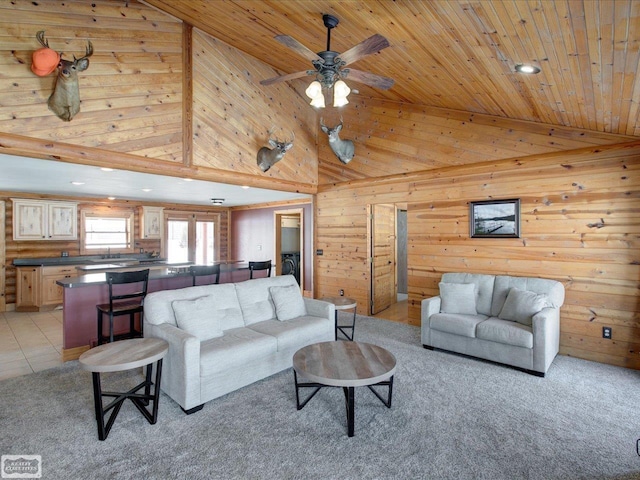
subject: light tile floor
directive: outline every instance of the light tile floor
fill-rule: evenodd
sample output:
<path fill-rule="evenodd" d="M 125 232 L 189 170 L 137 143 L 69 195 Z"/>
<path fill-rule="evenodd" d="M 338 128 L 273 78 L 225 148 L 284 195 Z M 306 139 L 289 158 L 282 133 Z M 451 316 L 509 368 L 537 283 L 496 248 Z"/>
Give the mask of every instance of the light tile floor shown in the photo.
<path fill-rule="evenodd" d="M 40 371 L 55 367 L 62 364 L 62 309 L 46 312 L 0 312 L 0 380 Z"/>

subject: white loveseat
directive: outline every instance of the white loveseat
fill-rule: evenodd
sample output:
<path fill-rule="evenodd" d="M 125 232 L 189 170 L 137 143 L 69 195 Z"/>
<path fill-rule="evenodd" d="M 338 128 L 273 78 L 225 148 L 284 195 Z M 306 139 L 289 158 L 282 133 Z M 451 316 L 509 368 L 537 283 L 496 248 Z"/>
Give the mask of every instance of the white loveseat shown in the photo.
<path fill-rule="evenodd" d="M 300 348 L 315 342 L 334 340 L 335 308 L 333 304 L 303 297 L 293 275 L 286 275 L 252 280 L 234 284 L 207 285 L 155 292 L 146 296 L 144 307 L 144 336 L 161 338 L 169 342 L 169 351 L 163 362 L 161 389 L 180 405 L 187 414 L 200 410 L 204 403 L 292 366 L 293 354 Z"/>
<path fill-rule="evenodd" d="M 500 276 L 464 273 L 444 273 L 440 283 L 440 296 L 423 299 L 421 307 L 421 333 L 423 346 L 429 349 L 438 348 L 509 365 L 543 377 L 559 351 L 559 312 L 564 300 L 564 285 L 554 280 L 528 277 Z"/>

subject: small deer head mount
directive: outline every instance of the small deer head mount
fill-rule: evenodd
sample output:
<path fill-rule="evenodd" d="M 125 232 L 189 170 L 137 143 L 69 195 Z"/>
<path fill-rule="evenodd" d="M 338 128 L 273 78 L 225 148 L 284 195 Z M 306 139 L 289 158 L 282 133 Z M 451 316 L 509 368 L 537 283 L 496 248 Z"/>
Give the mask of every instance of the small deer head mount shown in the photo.
<path fill-rule="evenodd" d="M 325 126 L 322 117 L 320 120 L 321 128 L 324 133 L 328 135 L 329 144 L 333 152 L 342 163 L 347 164 L 350 162 L 354 155 L 354 143 L 350 140 L 341 140 L 339 137 L 339 132 L 341 131 L 343 124 L 342 116 L 340 122 L 337 126 L 332 128 Z"/>
<path fill-rule="evenodd" d="M 262 147 L 257 154 L 257 164 L 261 169 L 264 172 L 268 171 L 275 163 L 282 159 L 282 158 L 288 150 L 292 148 L 295 137 L 293 130 L 292 133 L 291 141 L 281 141 L 274 137 L 272 139 L 273 130 L 275 129 L 271 128 L 268 133 L 269 137 L 268 141 L 272 148 Z"/>
<path fill-rule="evenodd" d="M 67 60 L 60 58 L 58 65 L 58 74 L 54 90 L 48 100 L 49 109 L 55 113 L 60 118 L 65 121 L 70 121 L 80 111 L 80 102 L 78 80 L 78 73 L 87 69 L 89 65 L 89 58 L 93 53 L 93 48 L 92 44 L 89 40 L 84 57 L 79 58 L 73 57 L 73 61 Z M 45 31 L 40 31 L 35 35 L 40 44 L 47 49 L 49 48 L 48 42 L 44 36 Z"/>

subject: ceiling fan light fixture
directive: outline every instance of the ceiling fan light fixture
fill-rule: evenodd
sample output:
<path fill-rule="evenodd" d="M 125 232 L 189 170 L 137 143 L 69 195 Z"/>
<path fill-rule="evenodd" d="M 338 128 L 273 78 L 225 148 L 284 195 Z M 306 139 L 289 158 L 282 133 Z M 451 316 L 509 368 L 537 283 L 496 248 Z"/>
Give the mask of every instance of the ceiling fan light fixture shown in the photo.
<path fill-rule="evenodd" d="M 315 80 L 308 87 L 305 91 L 305 93 L 311 100 L 310 104 L 315 107 L 320 108 L 325 108 L 325 101 L 324 96 L 322 92 L 322 86 L 319 81 Z"/>
<path fill-rule="evenodd" d="M 520 73 L 529 74 L 536 74 L 540 73 L 541 69 L 538 67 L 533 65 L 523 64 L 519 64 L 515 66 L 515 68 L 516 72 Z"/>
<path fill-rule="evenodd" d="M 347 97 L 351 91 L 351 90 L 345 82 L 339 79 L 334 85 L 333 89 L 334 91 L 334 98 L 333 107 L 340 107 L 345 105 L 349 103 Z"/>
<path fill-rule="evenodd" d="M 212 198 L 211 201 L 214 206 L 222 206 L 224 203 L 225 199 L 221 198 Z"/>

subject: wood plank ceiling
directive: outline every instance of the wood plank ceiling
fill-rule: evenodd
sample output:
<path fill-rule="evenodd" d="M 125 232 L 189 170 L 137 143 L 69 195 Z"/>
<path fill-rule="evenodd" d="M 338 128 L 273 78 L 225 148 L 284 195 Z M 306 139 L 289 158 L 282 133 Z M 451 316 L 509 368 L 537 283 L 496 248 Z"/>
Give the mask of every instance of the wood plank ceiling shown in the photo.
<path fill-rule="evenodd" d="M 396 0 L 311 0 L 281 1 L 229 0 L 212 2 L 188 0 L 145 0 L 147 4 L 156 7 L 269 64 L 279 73 L 293 73 L 311 68 L 311 63 L 272 39 L 279 34 L 290 35 L 315 52 L 325 50 L 326 30 L 322 22 L 322 13 L 338 16 L 340 23 L 331 36 L 332 50 L 343 52 L 375 33 L 383 34 L 392 46 L 357 62 L 352 67 L 395 79 L 395 85 L 388 92 L 347 81 L 351 87 L 359 90 L 359 96 L 477 113 L 607 133 L 640 136 L 639 114 L 640 79 L 638 75 L 640 42 L 640 0 L 504 0 L 498 1 L 442 0 L 420 1 Z M 514 73 L 515 65 L 529 62 L 543 69 L 537 76 Z M 290 82 L 300 92 L 310 82 L 310 76 Z"/>

